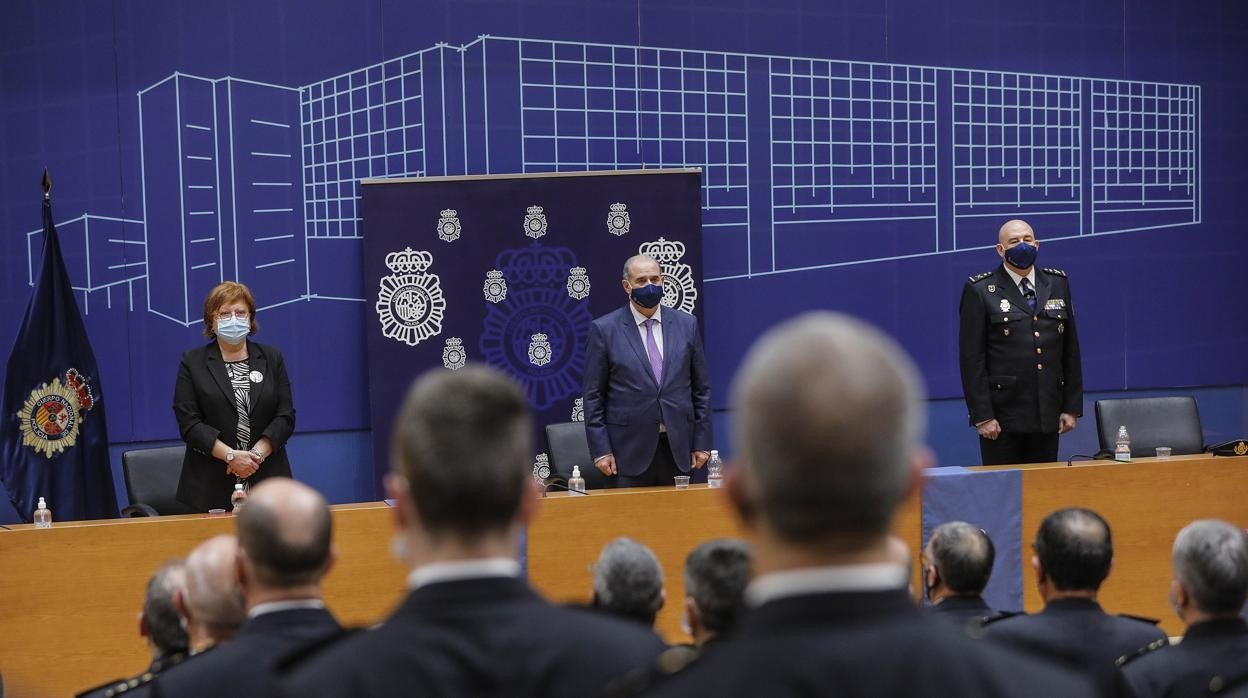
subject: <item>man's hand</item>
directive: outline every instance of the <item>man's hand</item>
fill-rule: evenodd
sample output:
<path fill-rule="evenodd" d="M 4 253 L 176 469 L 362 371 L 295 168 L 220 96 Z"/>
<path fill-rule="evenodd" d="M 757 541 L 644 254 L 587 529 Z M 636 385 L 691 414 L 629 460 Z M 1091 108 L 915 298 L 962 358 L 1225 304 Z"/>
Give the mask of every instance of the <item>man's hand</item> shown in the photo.
<path fill-rule="evenodd" d="M 704 451 L 693 451 L 691 454 L 691 466 L 694 470 L 701 468 L 709 460 L 709 453 Z"/>
<path fill-rule="evenodd" d="M 260 459 L 249 451 L 234 451 L 235 455 L 233 459 L 227 463 L 227 472 L 241 478 L 247 478 L 254 474 L 260 467 Z"/>
<path fill-rule="evenodd" d="M 1001 428 L 999 422 L 994 418 L 976 425 L 976 430 L 980 436 L 989 440 L 996 440 L 1001 432 Z"/>
<path fill-rule="evenodd" d="M 599 471 L 608 476 L 616 475 L 617 473 L 616 463 L 613 454 L 609 454 L 601 457 L 593 463 L 598 469 Z"/>
<path fill-rule="evenodd" d="M 1064 412 L 1060 414 L 1059 421 L 1059 434 L 1063 434 L 1074 429 L 1077 423 L 1077 418 L 1072 414 Z"/>

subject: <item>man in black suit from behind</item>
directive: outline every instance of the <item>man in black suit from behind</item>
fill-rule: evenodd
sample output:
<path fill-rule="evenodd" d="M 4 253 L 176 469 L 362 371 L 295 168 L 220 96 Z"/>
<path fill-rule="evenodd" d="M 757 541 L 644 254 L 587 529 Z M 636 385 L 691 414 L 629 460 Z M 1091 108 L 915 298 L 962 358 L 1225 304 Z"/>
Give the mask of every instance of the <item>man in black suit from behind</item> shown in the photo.
<path fill-rule="evenodd" d="M 1212 689 L 1225 689 L 1231 677 L 1248 672 L 1248 624 L 1240 614 L 1248 600 L 1248 539 L 1243 530 L 1221 520 L 1200 520 L 1187 525 L 1176 537 L 1172 552 L 1173 577 L 1169 593 L 1170 603 L 1187 628 L 1179 644 L 1158 643 L 1134 656 L 1122 659 L 1119 695 L 1130 698 L 1203 696 Z"/>
<path fill-rule="evenodd" d="M 280 661 L 311 644 L 321 643 L 343 631 L 322 601 L 321 581 L 333 562 L 332 519 L 324 498 L 312 488 L 287 478 L 272 478 L 253 488 L 237 518 L 238 549 L 235 570 L 247 610 L 247 619 L 236 636 L 227 643 L 160 676 L 153 685 L 153 695 L 183 698 L 230 696 L 260 696 L 273 694 L 276 666 Z"/>
<path fill-rule="evenodd" d="M 908 571 L 898 564 L 888 538 L 896 512 L 915 488 L 931 453 L 921 444 L 924 408 L 918 373 L 899 347 L 879 331 L 846 315 L 813 312 L 775 327 L 751 349 L 738 376 L 734 396 L 738 459 L 725 484 L 728 499 L 754 543 L 757 576 L 746 591 L 751 606 L 734 636 L 709 645 L 697 661 L 652 686 L 650 694 L 662 696 L 768 696 L 846 696 L 951 698 L 1009 696 L 1091 696 L 1090 688 L 1077 677 L 968 638 L 955 627 L 920 611 L 907 594 Z"/>
<path fill-rule="evenodd" d="M 396 500 L 396 552 L 413 570 L 408 578 L 409 596 L 378 628 L 351 636 L 302 660 L 283 685 L 287 696 L 438 696 L 578 698 L 598 694 L 609 681 L 651 661 L 664 649 L 657 635 L 642 625 L 570 608 L 559 608 L 538 597 L 521 577 L 517 557 L 520 535 L 539 507 L 538 491 L 530 473 L 533 424 L 527 401 L 515 382 L 492 368 L 471 365 L 454 373 L 440 368 L 422 375 L 409 391 L 394 426 L 391 455 L 394 471 L 387 479 L 388 494 Z"/>
<path fill-rule="evenodd" d="M 952 621 L 960 626 L 981 626 L 986 619 L 998 616 L 999 612 L 991 608 L 981 596 L 990 579 L 995 559 L 995 547 L 986 532 L 966 522 L 950 521 L 935 527 L 922 556 L 923 582 L 926 598 L 932 603 L 931 610 L 944 619 Z"/>
<path fill-rule="evenodd" d="M 1117 659 L 1153 642 L 1166 640 L 1166 635 L 1152 623 L 1133 618 L 1106 614 L 1098 602 L 1097 595 L 1112 566 L 1113 550 L 1110 527 L 1101 516 L 1088 509 L 1066 508 L 1051 513 L 1041 524 L 1033 545 L 1035 553 L 1032 560 L 1040 596 L 1045 602 L 1045 609 L 1039 614 L 1014 616 L 986 625 L 986 636 L 999 644 L 1020 650 L 1082 672 L 1094 679 L 1101 695 L 1110 695 L 1113 690 Z"/>

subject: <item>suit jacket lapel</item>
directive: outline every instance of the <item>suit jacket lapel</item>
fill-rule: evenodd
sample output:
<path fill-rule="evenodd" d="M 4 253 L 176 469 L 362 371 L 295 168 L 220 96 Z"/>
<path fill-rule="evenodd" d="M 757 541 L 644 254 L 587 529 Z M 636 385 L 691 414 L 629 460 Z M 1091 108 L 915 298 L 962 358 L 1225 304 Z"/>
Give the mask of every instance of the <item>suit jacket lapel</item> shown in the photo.
<path fill-rule="evenodd" d="M 249 368 L 252 373 L 258 372 L 261 377 L 261 383 L 251 382 L 248 415 L 254 413 L 260 394 L 264 390 L 269 377 L 267 369 L 267 361 L 263 353 L 255 343 L 248 342 Z"/>
<path fill-rule="evenodd" d="M 1010 301 L 1011 305 L 1022 310 L 1024 312 L 1028 312 L 1028 307 L 1025 299 L 1014 280 L 1002 265 L 998 270 L 996 277 L 998 292 L 1001 296 Z"/>
<path fill-rule="evenodd" d="M 638 357 L 645 369 L 657 386 L 657 382 L 650 364 L 648 353 L 641 339 L 641 330 L 635 321 L 630 307 L 626 306 L 623 312 L 623 319 L 624 331 L 626 339 L 636 353 Z"/>
<path fill-rule="evenodd" d="M 229 405 L 237 412 L 234 396 L 227 368 L 223 359 L 219 345 L 214 341 L 208 348 L 206 355 L 206 367 L 211 376 L 226 398 Z"/>
<path fill-rule="evenodd" d="M 674 320 L 674 313 L 671 309 L 665 308 L 663 312 L 664 318 L 661 323 L 663 338 L 663 352 L 662 367 L 663 383 L 666 383 L 671 373 L 672 361 L 672 346 L 677 343 L 675 335 L 677 331 L 676 323 Z"/>

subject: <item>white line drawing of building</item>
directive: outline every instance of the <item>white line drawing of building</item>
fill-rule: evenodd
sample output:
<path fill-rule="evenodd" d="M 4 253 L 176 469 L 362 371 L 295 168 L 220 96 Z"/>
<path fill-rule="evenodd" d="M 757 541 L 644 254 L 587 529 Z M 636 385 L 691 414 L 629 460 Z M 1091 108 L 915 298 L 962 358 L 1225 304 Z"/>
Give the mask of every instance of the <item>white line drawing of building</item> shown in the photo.
<path fill-rule="evenodd" d="M 138 93 L 144 210 L 143 221 L 82 216 L 82 265 L 72 274 L 84 296 L 106 292 L 106 307 L 124 283 L 132 310 L 136 284 L 143 283 L 145 309 L 186 326 L 199 321 L 194 306 L 207 288 L 225 278 L 244 280 L 271 306 L 306 300 L 362 301 L 359 179 L 381 177 L 697 166 L 702 168 L 706 282 L 878 262 L 985 247 L 999 221 L 1015 216 L 1033 219 L 1046 241 L 1200 223 L 1200 86 L 1098 78 L 487 36 L 459 46 L 443 43 L 299 87 L 175 73 Z M 122 231 L 109 243 L 87 230 L 106 223 Z M 121 250 L 124 267 L 91 264 Z"/>

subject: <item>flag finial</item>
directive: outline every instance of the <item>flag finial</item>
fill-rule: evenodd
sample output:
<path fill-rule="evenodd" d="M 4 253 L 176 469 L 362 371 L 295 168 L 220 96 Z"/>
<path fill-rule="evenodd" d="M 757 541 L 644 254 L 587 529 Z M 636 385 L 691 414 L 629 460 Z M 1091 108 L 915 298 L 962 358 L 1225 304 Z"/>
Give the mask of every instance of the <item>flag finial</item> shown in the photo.
<path fill-rule="evenodd" d="M 42 178 L 42 187 L 45 199 L 50 199 L 51 180 L 46 167 L 45 167 Z"/>

